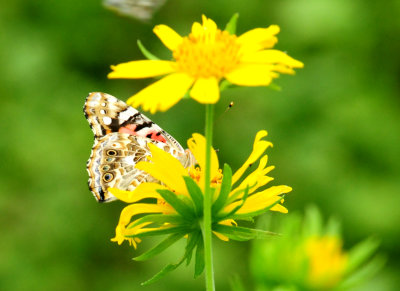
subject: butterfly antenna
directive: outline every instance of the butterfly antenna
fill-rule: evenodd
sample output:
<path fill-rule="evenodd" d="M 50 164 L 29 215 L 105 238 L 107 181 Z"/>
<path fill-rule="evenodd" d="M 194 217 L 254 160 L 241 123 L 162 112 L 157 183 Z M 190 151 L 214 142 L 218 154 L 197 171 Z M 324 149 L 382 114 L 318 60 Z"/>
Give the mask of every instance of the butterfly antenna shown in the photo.
<path fill-rule="evenodd" d="M 220 113 L 218 117 L 215 119 L 214 123 L 216 123 L 222 116 L 224 114 L 230 110 L 234 105 L 234 103 L 232 100 L 226 108 L 224 112 Z"/>

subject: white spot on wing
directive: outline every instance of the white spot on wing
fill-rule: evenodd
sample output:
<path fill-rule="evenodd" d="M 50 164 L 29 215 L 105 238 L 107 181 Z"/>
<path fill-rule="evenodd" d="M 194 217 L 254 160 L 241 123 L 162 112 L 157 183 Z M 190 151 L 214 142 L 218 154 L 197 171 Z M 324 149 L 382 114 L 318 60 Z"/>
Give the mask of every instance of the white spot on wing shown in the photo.
<path fill-rule="evenodd" d="M 127 109 L 127 110 L 120 112 L 119 116 L 120 122 L 121 124 L 126 121 L 133 115 L 137 112 L 137 111 L 130 107 L 130 108 Z"/>
<path fill-rule="evenodd" d="M 109 125 L 111 124 L 112 120 L 110 117 L 106 116 L 102 118 L 104 119 L 103 120 L 104 124 Z"/>

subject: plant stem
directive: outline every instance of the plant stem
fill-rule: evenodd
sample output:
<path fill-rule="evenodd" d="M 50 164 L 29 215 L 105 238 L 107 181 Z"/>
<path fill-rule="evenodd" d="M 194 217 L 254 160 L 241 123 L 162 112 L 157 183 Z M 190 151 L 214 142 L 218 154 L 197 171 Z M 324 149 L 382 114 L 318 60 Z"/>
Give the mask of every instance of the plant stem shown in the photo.
<path fill-rule="evenodd" d="M 211 153 L 213 130 L 214 108 L 214 104 L 206 104 L 206 119 L 205 130 L 206 144 L 205 167 L 205 179 L 204 198 L 204 202 L 203 213 L 204 217 L 202 231 L 203 229 L 204 248 L 206 276 L 206 291 L 215 291 L 214 276 L 213 266 L 212 245 L 212 221 L 211 212 L 212 208 L 211 185 Z"/>

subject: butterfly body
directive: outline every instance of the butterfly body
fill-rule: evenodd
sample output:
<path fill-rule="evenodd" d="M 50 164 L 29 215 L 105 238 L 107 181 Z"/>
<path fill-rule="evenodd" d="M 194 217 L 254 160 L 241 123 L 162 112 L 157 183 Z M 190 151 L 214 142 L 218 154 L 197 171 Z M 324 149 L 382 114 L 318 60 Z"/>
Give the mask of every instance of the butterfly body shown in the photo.
<path fill-rule="evenodd" d="M 152 176 L 134 167 L 140 161 L 146 161 L 151 155 L 148 145 L 151 143 L 169 153 L 179 160 L 185 168 L 194 164 L 195 160 L 189 150 L 184 150 L 176 140 L 140 112 L 114 97 L 105 93 L 95 92 L 88 95 L 84 107 L 84 113 L 94 133 L 94 143 L 90 157 L 87 163 L 87 169 L 89 176 L 89 188 L 99 202 L 107 202 L 117 199 L 107 189 L 111 187 L 131 191 L 135 189 L 142 182 L 158 182 Z"/>

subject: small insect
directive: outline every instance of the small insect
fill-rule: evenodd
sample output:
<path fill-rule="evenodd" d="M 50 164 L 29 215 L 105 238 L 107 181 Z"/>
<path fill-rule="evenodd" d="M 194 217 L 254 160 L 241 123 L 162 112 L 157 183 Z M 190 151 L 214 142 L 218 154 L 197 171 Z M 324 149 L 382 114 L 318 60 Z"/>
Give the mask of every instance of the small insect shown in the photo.
<path fill-rule="evenodd" d="M 140 184 L 146 182 L 159 182 L 148 174 L 134 167 L 140 161 L 146 161 L 151 154 L 148 145 L 151 143 L 169 153 L 179 160 L 186 169 L 195 164 L 195 158 L 189 150 L 185 150 L 174 138 L 141 113 L 115 97 L 105 93 L 95 92 L 87 96 L 83 111 L 94 134 L 94 144 L 87 165 L 87 169 L 89 176 L 88 185 L 98 202 L 104 202 L 112 201 L 117 198 L 106 189 L 110 187 L 132 191 Z"/>

